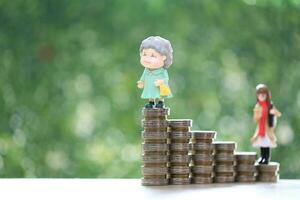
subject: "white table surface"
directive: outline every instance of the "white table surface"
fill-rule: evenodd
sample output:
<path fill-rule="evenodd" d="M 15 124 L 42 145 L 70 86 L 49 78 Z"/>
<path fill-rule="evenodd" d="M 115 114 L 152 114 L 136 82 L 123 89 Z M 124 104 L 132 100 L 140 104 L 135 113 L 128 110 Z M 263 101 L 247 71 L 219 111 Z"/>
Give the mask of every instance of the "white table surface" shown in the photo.
<path fill-rule="evenodd" d="M 72 199 L 85 199 L 89 200 L 94 199 L 100 200 L 107 199 L 133 200 L 134 199 L 167 199 L 174 200 L 178 199 L 183 200 L 224 199 L 228 199 L 232 200 L 237 199 L 251 199 L 255 200 L 262 199 L 266 200 L 283 199 L 293 200 L 294 199 L 300 200 L 300 180 L 281 180 L 277 183 L 263 183 L 241 184 L 237 183 L 231 184 L 188 185 L 180 186 L 171 185 L 167 186 L 161 186 L 149 187 L 141 186 L 140 179 L 0 179 L 0 199 L 31 199 L 29 200 L 37 199 L 42 200 L 49 199 L 53 200 L 62 199 L 67 200 Z"/>

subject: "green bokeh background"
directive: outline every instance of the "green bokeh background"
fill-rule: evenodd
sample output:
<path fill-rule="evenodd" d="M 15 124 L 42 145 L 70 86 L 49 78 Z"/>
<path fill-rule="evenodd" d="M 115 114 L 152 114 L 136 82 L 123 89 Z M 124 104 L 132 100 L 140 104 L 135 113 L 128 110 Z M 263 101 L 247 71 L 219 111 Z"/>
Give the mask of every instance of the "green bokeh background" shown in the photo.
<path fill-rule="evenodd" d="M 105 177 L 136 178 L 140 177 L 141 131 L 141 109 L 145 102 L 140 97 L 141 91 L 136 88 L 136 82 L 142 73 L 143 69 L 139 62 L 139 45 L 142 40 L 151 35 L 159 35 L 170 40 L 174 50 L 174 63 L 169 69 L 170 84 L 175 97 L 166 102 L 171 108 L 171 118 L 190 118 L 194 120 L 193 129 L 210 129 L 218 131 L 218 140 L 235 140 L 238 144 L 238 150 L 253 151 L 249 140 L 256 126 L 252 121 L 252 112 L 255 102 L 255 86 L 259 83 L 266 83 L 271 89 L 273 102 L 283 114 L 278 123 L 277 132 L 279 146 L 272 151 L 272 159 L 281 163 L 280 178 L 300 178 L 300 162 L 298 152 L 300 152 L 300 114 L 300 82 L 300 0 L 230 0 L 224 1 L 198 0 L 50 0 L 0 0 L 0 177 Z"/>

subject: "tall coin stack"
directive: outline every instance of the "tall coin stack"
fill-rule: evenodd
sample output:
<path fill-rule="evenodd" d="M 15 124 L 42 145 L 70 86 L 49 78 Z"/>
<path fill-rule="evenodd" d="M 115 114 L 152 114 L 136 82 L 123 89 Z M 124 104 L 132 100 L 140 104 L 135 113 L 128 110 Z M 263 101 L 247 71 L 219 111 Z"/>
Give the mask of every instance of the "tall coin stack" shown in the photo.
<path fill-rule="evenodd" d="M 192 165 L 191 169 L 192 175 L 192 183 L 197 184 L 208 184 L 213 182 L 213 177 L 214 173 L 213 162 L 214 157 L 213 156 L 214 147 L 212 143 L 214 138 L 216 137 L 216 132 L 214 131 L 191 131 L 192 135 L 191 145 L 192 153 Z"/>
<path fill-rule="evenodd" d="M 168 140 L 168 132 L 167 130 L 168 126 L 167 117 L 169 114 L 169 108 L 162 108 L 148 109 L 144 108 L 142 112 L 144 117 L 142 123 L 144 130 L 142 133 L 142 137 L 143 141 L 142 146 L 142 168 L 141 166 L 142 174 L 142 185 L 152 186 L 167 185 L 169 184 L 168 175 L 168 162 L 169 158 L 168 153 L 169 149 Z"/>
<path fill-rule="evenodd" d="M 271 162 L 267 165 L 265 164 L 261 164 L 256 166 L 258 174 L 257 179 L 257 181 L 262 182 L 277 182 L 279 178 L 279 168 L 280 164 L 276 162 Z"/>
<path fill-rule="evenodd" d="M 170 184 L 182 185 L 185 184 L 190 184 L 190 170 L 189 165 L 190 161 L 189 148 L 189 141 L 191 136 L 190 133 L 190 128 L 192 125 L 192 120 L 188 119 L 172 119 L 167 121 L 169 125 L 170 145 Z"/>
<path fill-rule="evenodd" d="M 214 155 L 215 160 L 215 164 L 214 169 L 215 173 L 214 182 L 219 183 L 231 183 L 235 181 L 235 162 L 234 151 L 236 147 L 236 143 L 235 142 L 227 141 L 220 141 L 216 142 L 213 142 L 213 143 L 215 147 L 215 157 Z"/>
<path fill-rule="evenodd" d="M 247 183 L 256 181 L 256 169 L 255 165 L 256 157 L 256 152 L 235 152 L 236 166 L 236 182 L 247 182 Z"/>

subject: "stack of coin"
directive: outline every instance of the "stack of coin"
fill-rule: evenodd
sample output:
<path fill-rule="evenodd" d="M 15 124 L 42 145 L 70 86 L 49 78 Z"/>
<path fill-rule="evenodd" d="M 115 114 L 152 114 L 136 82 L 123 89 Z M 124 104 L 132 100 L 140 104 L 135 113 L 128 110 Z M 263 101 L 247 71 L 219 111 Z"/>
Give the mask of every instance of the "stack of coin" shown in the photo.
<path fill-rule="evenodd" d="M 191 143 L 190 143 L 192 151 L 192 157 L 191 170 L 192 174 L 191 175 L 192 183 L 199 184 L 206 184 L 211 183 L 213 182 L 213 178 L 214 172 L 213 164 L 214 156 L 213 158 L 214 147 L 212 143 L 214 138 L 216 137 L 216 132 L 214 131 L 191 131 L 192 135 Z"/>
<path fill-rule="evenodd" d="M 255 165 L 256 157 L 256 152 L 235 152 L 236 168 L 236 182 L 245 182 L 247 183 L 256 181 L 256 169 Z"/>
<path fill-rule="evenodd" d="M 219 183 L 230 183 L 235 181 L 235 162 L 234 151 L 236 147 L 236 143 L 235 142 L 227 141 L 220 141 L 216 142 L 213 142 L 215 150 L 215 154 L 214 156 L 215 162 L 214 171 L 215 173 L 214 182 Z"/>
<path fill-rule="evenodd" d="M 262 182 L 277 182 L 279 179 L 279 168 L 280 164 L 276 162 L 271 162 L 267 165 L 263 164 L 256 165 L 257 173 L 258 171 L 257 181 Z"/>
<path fill-rule="evenodd" d="M 188 119 L 172 119 L 167 121 L 169 125 L 170 147 L 170 184 L 174 184 L 178 185 L 189 184 L 190 182 L 190 170 L 189 165 L 190 161 L 189 148 L 189 141 L 191 136 L 190 132 L 190 128 L 192 125 L 192 120 Z"/>
<path fill-rule="evenodd" d="M 142 146 L 142 168 L 141 166 L 142 174 L 142 185 L 152 186 L 159 185 L 166 185 L 169 183 L 168 174 L 168 167 L 169 157 L 168 153 L 169 149 L 168 138 L 168 126 L 167 117 L 169 114 L 169 108 L 162 108 L 148 109 L 144 108 L 143 111 L 144 120 L 143 118 L 142 123 L 144 130 L 142 133 L 142 137 L 143 141 Z"/>

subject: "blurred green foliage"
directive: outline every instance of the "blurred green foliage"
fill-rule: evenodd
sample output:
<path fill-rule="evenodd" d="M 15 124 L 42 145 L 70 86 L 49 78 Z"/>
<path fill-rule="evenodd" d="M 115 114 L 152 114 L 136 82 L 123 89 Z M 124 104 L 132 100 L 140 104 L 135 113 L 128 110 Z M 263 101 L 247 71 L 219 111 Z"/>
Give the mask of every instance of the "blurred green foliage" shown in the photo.
<path fill-rule="evenodd" d="M 169 68 L 170 83 L 175 97 L 166 102 L 171 108 L 171 118 L 190 118 L 194 120 L 193 129 L 212 129 L 218 131 L 218 140 L 235 140 L 238 144 L 238 150 L 256 150 L 251 147 L 249 140 L 256 126 L 252 121 L 252 110 L 255 103 L 255 86 L 259 83 L 266 83 L 272 90 L 272 99 L 283 115 L 279 121 L 277 132 L 280 146 L 272 151 L 273 159 L 281 163 L 281 178 L 300 178 L 300 161 L 297 154 L 300 150 L 300 122 L 300 86 L 300 0 L 230 0 L 226 1 L 196 0 L 88 0 L 84 1 L 76 0 L 12 0 L 0 0 L 0 114 L 0 177 L 140 177 L 141 109 L 145 102 L 140 99 L 141 91 L 135 87 L 143 69 L 139 63 L 139 47 L 141 40 L 150 35 L 158 35 L 170 39 L 174 50 L 174 64 Z"/>

